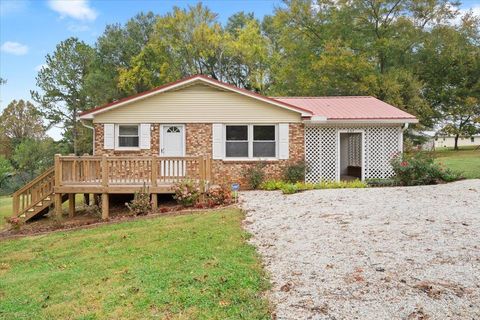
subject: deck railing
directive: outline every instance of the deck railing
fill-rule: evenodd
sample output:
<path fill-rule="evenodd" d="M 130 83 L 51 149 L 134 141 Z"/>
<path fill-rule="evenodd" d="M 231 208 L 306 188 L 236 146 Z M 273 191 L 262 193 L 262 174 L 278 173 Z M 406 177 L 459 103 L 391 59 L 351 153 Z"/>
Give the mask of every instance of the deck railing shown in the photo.
<path fill-rule="evenodd" d="M 172 184 L 187 179 L 191 179 L 201 181 L 211 181 L 211 159 L 207 156 L 185 157 L 135 156 L 63 156 L 57 155 L 55 158 L 55 186 L 82 185 L 99 185 L 103 186 L 118 185 L 140 185 L 155 186 L 163 184 Z"/>

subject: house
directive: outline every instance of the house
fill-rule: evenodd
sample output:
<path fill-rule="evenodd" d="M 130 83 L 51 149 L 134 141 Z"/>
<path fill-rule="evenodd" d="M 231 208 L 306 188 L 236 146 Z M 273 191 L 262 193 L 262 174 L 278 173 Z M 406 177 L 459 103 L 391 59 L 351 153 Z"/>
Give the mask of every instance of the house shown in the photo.
<path fill-rule="evenodd" d="M 55 167 L 16 192 L 14 196 L 14 213 L 27 217 L 34 216 L 53 201 L 60 215 L 62 202 L 68 197 L 72 200 L 75 193 L 88 193 L 101 194 L 103 217 L 108 217 L 108 195 L 114 193 L 132 193 L 144 184 L 148 186 L 154 203 L 158 193 L 171 193 L 172 184 L 183 179 L 194 179 L 211 183 L 239 183 L 244 188 L 248 186 L 244 171 L 262 162 L 268 179 L 279 179 L 286 167 L 303 161 L 307 163 L 306 181 L 313 182 L 324 180 L 387 178 L 393 174 L 390 162 L 393 156 L 402 151 L 403 131 L 409 124 L 418 122 L 415 117 L 373 97 L 268 97 L 200 75 L 196 75 L 117 101 L 85 111 L 80 116 L 82 123 L 94 131 L 93 156 L 56 156 Z"/>
<path fill-rule="evenodd" d="M 442 135 L 435 135 L 434 139 L 433 140 L 434 147 L 435 149 L 440 148 L 454 148 L 455 144 L 455 138 L 454 136 Z M 480 135 L 474 135 L 472 136 L 460 136 L 458 140 L 458 147 L 473 147 L 480 146 Z"/>

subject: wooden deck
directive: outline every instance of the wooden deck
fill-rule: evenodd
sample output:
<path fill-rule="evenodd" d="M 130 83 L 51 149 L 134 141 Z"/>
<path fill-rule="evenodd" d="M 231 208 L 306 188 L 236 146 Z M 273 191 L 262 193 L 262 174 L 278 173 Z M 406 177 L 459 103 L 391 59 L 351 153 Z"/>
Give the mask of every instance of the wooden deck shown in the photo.
<path fill-rule="evenodd" d="M 157 202 L 157 194 L 168 193 L 173 193 L 172 185 L 184 180 L 194 180 L 200 183 L 201 188 L 205 191 L 211 181 L 211 160 L 208 156 L 188 157 L 134 156 L 67 156 L 55 155 L 55 166 L 14 193 L 13 198 L 13 214 L 27 220 L 47 209 L 53 203 L 57 216 L 62 214 L 62 202 L 68 199 L 72 202 L 76 193 L 91 194 L 98 194 L 102 196 L 102 218 L 108 218 L 108 208 L 109 194 L 127 194 L 139 191 L 142 187 L 146 187 L 152 198 L 152 202 L 155 206 Z M 70 215 L 74 214 L 75 206 L 69 205 Z"/>

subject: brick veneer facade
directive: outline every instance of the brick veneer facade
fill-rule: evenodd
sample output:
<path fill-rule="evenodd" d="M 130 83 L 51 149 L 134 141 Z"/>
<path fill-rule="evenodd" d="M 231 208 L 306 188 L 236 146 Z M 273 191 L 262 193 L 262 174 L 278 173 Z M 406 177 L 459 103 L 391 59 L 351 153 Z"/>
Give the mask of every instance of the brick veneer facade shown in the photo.
<path fill-rule="evenodd" d="M 304 160 L 304 125 L 300 123 L 291 123 L 289 133 L 289 159 L 264 161 L 265 165 L 263 169 L 266 175 L 270 179 L 281 178 L 284 168 L 289 164 L 295 163 Z M 214 183 L 226 183 L 239 182 L 243 189 L 248 188 L 248 182 L 244 174 L 246 169 L 253 167 L 259 163 L 258 161 L 236 161 L 212 160 L 212 173 Z M 191 156 L 208 155 L 212 156 L 212 124 L 208 123 L 197 124 L 188 122 L 185 126 L 186 130 L 186 155 Z M 151 149 L 132 151 L 104 150 L 104 146 L 103 124 L 95 124 L 95 144 L 94 149 L 96 155 L 106 154 L 111 155 L 159 155 L 160 124 L 156 123 L 151 125 Z"/>

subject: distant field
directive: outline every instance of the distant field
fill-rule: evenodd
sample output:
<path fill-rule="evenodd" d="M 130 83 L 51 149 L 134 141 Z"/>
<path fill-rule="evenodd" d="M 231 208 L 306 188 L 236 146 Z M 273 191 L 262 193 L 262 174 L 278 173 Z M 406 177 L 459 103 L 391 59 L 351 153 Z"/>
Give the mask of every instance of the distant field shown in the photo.
<path fill-rule="evenodd" d="M 435 152 L 437 158 L 437 162 L 445 164 L 449 168 L 453 170 L 462 172 L 465 178 L 474 179 L 480 179 L 480 150 L 474 150 L 474 148 L 470 148 L 466 149 L 462 149 L 458 151 L 447 149 L 442 149 Z"/>

